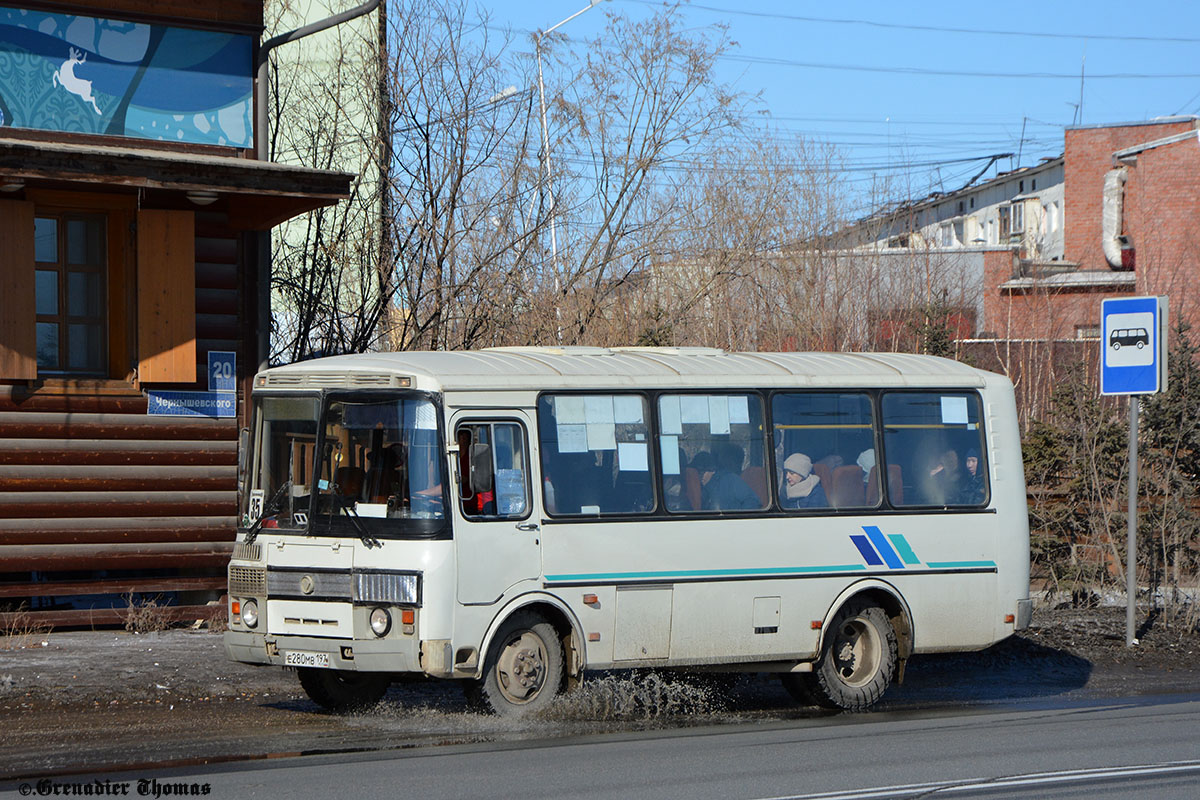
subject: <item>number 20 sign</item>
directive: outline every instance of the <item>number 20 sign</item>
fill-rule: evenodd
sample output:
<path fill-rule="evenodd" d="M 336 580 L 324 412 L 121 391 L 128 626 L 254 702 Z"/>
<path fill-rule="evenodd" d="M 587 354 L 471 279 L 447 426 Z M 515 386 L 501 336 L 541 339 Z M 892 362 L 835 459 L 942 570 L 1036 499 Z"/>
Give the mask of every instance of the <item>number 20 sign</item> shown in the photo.
<path fill-rule="evenodd" d="M 216 392 L 231 392 L 236 390 L 236 353 L 232 351 L 208 351 L 208 390 Z"/>

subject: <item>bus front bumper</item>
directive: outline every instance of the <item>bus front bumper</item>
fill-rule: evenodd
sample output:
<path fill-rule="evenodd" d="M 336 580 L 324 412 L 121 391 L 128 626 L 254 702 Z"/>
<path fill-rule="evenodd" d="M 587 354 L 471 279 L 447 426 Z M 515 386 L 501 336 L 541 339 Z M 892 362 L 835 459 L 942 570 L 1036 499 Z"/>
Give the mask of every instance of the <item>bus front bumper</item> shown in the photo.
<path fill-rule="evenodd" d="M 232 661 L 261 665 L 290 666 L 312 665 L 341 670 L 396 673 L 421 673 L 418 641 L 414 636 L 401 639 L 359 640 L 277 635 L 228 630 L 224 635 L 224 644 L 227 657 Z"/>

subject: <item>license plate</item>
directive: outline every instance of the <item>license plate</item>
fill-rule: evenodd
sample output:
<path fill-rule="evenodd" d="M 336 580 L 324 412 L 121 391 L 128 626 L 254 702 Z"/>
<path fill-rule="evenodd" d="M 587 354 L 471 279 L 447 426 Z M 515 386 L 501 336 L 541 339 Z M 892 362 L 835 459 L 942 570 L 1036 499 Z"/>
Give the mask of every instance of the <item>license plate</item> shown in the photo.
<path fill-rule="evenodd" d="M 303 667 L 331 668 L 330 656 L 328 653 L 301 651 L 290 651 L 284 653 L 284 662 L 286 666 Z"/>

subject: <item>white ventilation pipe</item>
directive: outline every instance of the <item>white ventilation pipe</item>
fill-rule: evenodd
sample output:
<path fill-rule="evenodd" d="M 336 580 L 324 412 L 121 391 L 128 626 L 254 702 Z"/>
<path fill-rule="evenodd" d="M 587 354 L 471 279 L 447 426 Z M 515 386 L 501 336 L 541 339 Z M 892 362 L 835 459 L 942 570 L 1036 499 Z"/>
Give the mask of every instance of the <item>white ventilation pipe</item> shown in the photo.
<path fill-rule="evenodd" d="M 1103 188 L 1102 223 L 1102 247 L 1105 258 L 1111 268 L 1116 269 L 1122 268 L 1122 249 L 1120 239 L 1122 228 L 1124 185 L 1127 179 L 1126 168 L 1116 168 L 1106 172 Z"/>

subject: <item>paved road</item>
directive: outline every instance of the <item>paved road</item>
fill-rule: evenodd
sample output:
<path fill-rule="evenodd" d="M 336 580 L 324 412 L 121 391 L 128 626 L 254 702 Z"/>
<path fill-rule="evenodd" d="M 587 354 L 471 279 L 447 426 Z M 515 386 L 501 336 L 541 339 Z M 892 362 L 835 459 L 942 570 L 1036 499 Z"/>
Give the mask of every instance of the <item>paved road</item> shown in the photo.
<path fill-rule="evenodd" d="M 1200 778 L 1200 694 L 1060 705 L 1050 703 L 947 711 L 904 711 L 791 720 L 698 729 L 588 736 L 554 740 L 464 745 L 352 755 L 318 756 L 131 777 L 207 785 L 210 798 L 336 798 L 340 797 L 467 798 L 696 798 L 794 798 L 798 799 L 944 797 L 1136 797 L 1140 800 L 1196 796 Z"/>

